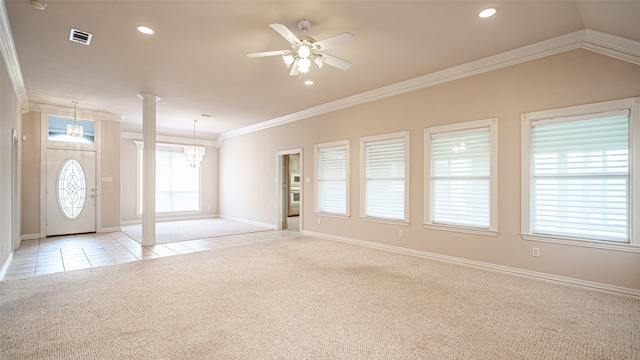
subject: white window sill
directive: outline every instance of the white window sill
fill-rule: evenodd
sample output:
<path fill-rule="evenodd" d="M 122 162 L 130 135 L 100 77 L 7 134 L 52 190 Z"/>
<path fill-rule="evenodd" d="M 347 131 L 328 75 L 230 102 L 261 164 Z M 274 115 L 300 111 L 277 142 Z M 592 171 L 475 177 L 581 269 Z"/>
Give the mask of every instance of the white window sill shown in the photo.
<path fill-rule="evenodd" d="M 586 239 L 568 238 L 555 236 L 524 234 L 520 234 L 524 240 L 544 242 L 568 245 L 601 249 L 630 252 L 640 253 L 640 246 L 626 243 L 620 243 L 605 241 L 590 240 Z"/>
<path fill-rule="evenodd" d="M 424 223 L 423 226 L 426 229 L 440 230 L 445 231 L 465 233 L 479 235 L 496 237 L 498 235 L 498 231 L 487 229 L 468 227 L 452 225 L 448 225 L 428 223 Z"/>
<path fill-rule="evenodd" d="M 333 218 L 342 219 L 346 219 L 346 220 L 350 219 L 350 215 L 348 214 L 341 214 L 326 212 L 318 211 L 316 211 L 314 212 L 316 216 Z"/>
<path fill-rule="evenodd" d="M 362 216 L 360 218 L 362 221 L 378 223 L 393 225 L 402 226 L 409 226 L 410 224 L 408 221 L 404 220 L 387 219 L 381 218 Z"/>

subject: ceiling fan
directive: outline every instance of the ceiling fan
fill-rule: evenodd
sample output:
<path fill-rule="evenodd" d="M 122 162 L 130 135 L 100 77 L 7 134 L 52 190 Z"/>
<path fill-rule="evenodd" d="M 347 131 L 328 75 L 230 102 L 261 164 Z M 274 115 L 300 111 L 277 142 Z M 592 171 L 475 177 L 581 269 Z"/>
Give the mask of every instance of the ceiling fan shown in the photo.
<path fill-rule="evenodd" d="M 284 25 L 275 23 L 268 25 L 288 41 L 291 45 L 291 50 L 282 50 L 252 53 L 246 55 L 251 58 L 273 56 L 282 56 L 286 66 L 291 68 L 289 75 L 294 76 L 307 73 L 310 69 L 312 60 L 320 69 L 325 64 L 330 65 L 342 70 L 347 70 L 353 65 L 349 62 L 325 53 L 325 50 L 355 41 L 355 37 L 350 33 L 344 33 L 319 41 L 307 35 L 306 32 L 311 26 L 311 21 L 302 18 L 297 24 L 299 29 L 303 31 L 303 36 L 299 38 Z"/>

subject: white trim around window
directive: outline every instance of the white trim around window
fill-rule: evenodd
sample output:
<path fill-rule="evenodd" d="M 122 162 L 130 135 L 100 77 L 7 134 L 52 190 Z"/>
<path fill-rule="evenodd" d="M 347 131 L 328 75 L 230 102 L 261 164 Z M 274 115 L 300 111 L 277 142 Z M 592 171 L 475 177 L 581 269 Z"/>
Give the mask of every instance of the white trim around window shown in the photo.
<path fill-rule="evenodd" d="M 489 119 L 425 128 L 424 133 L 424 192 L 425 196 L 424 209 L 424 228 L 491 236 L 498 236 L 498 118 Z"/>
<path fill-rule="evenodd" d="M 640 98 L 624 99 L 523 114 L 521 119 L 522 159 L 522 239 L 640 253 Z"/>
<path fill-rule="evenodd" d="M 409 131 L 393 133 L 360 138 L 360 218 L 365 221 L 377 222 L 405 226 L 409 226 L 409 163 Z"/>
<path fill-rule="evenodd" d="M 318 144 L 314 145 L 315 174 L 315 191 L 314 210 L 316 215 L 321 216 L 333 217 L 349 219 L 349 190 L 350 144 L 349 140 L 336 141 Z"/>

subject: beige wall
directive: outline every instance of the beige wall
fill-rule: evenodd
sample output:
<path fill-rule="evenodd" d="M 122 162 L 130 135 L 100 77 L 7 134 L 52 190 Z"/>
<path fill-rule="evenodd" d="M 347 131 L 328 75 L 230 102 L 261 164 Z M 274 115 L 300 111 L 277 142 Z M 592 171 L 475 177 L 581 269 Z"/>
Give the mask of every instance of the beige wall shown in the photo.
<path fill-rule="evenodd" d="M 136 145 L 132 140 L 126 139 L 121 139 L 121 172 L 122 176 L 121 187 L 121 220 L 122 224 L 126 224 L 130 222 L 138 221 L 141 220 L 136 217 L 136 195 L 137 187 L 136 183 L 137 179 L 137 173 L 136 166 L 137 162 L 136 157 Z"/>
<path fill-rule="evenodd" d="M 101 121 L 101 177 L 96 180 L 101 183 L 101 228 L 109 230 L 119 230 L 120 224 L 120 210 L 121 168 L 120 164 L 121 154 L 121 123 L 114 121 Z M 111 178 L 111 182 L 106 182 L 102 180 L 105 178 Z"/>
<path fill-rule="evenodd" d="M 19 214 L 13 212 L 12 207 L 13 198 L 12 179 L 14 175 L 12 156 L 13 152 L 12 148 L 13 144 L 13 128 L 20 134 L 19 109 L 19 102 L 6 69 L 5 61 L 0 58 L 0 173 L 0 214 L 0 269 L 2 269 L 9 257 L 10 253 L 14 250 L 12 226 L 14 222 L 19 222 Z"/>
<path fill-rule="evenodd" d="M 369 241 L 482 262 L 640 290 L 640 254 L 522 240 L 520 233 L 520 120 L 523 113 L 637 96 L 640 96 L 640 66 L 583 50 L 564 53 L 327 114 L 225 140 L 220 149 L 220 215 L 276 225 L 275 176 L 276 178 L 276 151 L 303 147 L 303 176 L 311 179 L 311 183 L 303 183 L 303 230 L 336 236 Z M 498 237 L 492 237 L 423 229 L 423 132 L 425 127 L 483 119 L 499 118 L 499 202 Z M 406 227 L 360 221 L 359 216 L 359 137 L 410 130 L 410 226 Z M 314 144 L 346 139 L 351 141 L 350 192 L 350 220 L 323 217 L 320 226 L 313 212 Z M 537 258 L 531 256 L 533 246 L 540 248 L 541 257 Z M 397 232 L 402 229 L 406 235 L 400 239 Z"/>
<path fill-rule="evenodd" d="M 202 178 L 202 212 L 195 214 L 190 213 L 184 214 L 162 215 L 157 216 L 156 220 L 166 220 L 191 218 L 214 217 L 218 215 L 218 148 L 208 146 L 205 150 L 205 155 L 201 164 Z M 121 161 L 122 174 L 121 221 L 122 225 L 137 223 L 141 223 L 141 218 L 136 215 L 137 183 L 137 172 L 136 145 L 132 139 L 121 139 L 122 152 Z M 191 140 L 185 138 L 184 143 L 188 144 Z"/>
<path fill-rule="evenodd" d="M 22 115 L 23 133 L 27 138 L 22 143 L 22 189 L 21 193 L 22 217 L 21 233 L 23 238 L 37 238 L 42 235 L 40 232 L 41 176 L 47 176 L 41 173 L 42 156 L 41 141 L 42 130 L 41 123 L 41 111 L 28 111 Z M 101 123 L 100 176 L 97 180 L 101 187 L 101 206 L 99 210 L 101 215 L 100 222 L 96 224 L 98 231 L 107 231 L 118 230 L 120 225 L 120 150 L 121 125 L 120 121 L 101 119 Z M 100 180 L 109 176 L 113 181 L 107 183 Z M 90 116 L 86 117 L 91 120 L 98 120 Z"/>
<path fill-rule="evenodd" d="M 40 143 L 41 125 L 40 112 L 28 112 L 22 115 L 24 141 L 22 141 L 22 178 L 21 205 L 22 218 L 21 235 L 29 237 L 35 234 L 40 234 L 40 193 L 41 159 Z"/>

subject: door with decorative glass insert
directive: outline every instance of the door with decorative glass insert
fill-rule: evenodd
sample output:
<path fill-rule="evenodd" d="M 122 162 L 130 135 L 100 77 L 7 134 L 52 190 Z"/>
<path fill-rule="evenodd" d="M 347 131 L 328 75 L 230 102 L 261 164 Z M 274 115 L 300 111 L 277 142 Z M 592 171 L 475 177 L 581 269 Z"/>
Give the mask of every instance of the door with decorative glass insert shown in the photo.
<path fill-rule="evenodd" d="M 96 232 L 96 153 L 92 151 L 64 150 L 59 149 L 48 149 L 47 154 L 46 221 L 46 236 L 86 233 Z"/>

